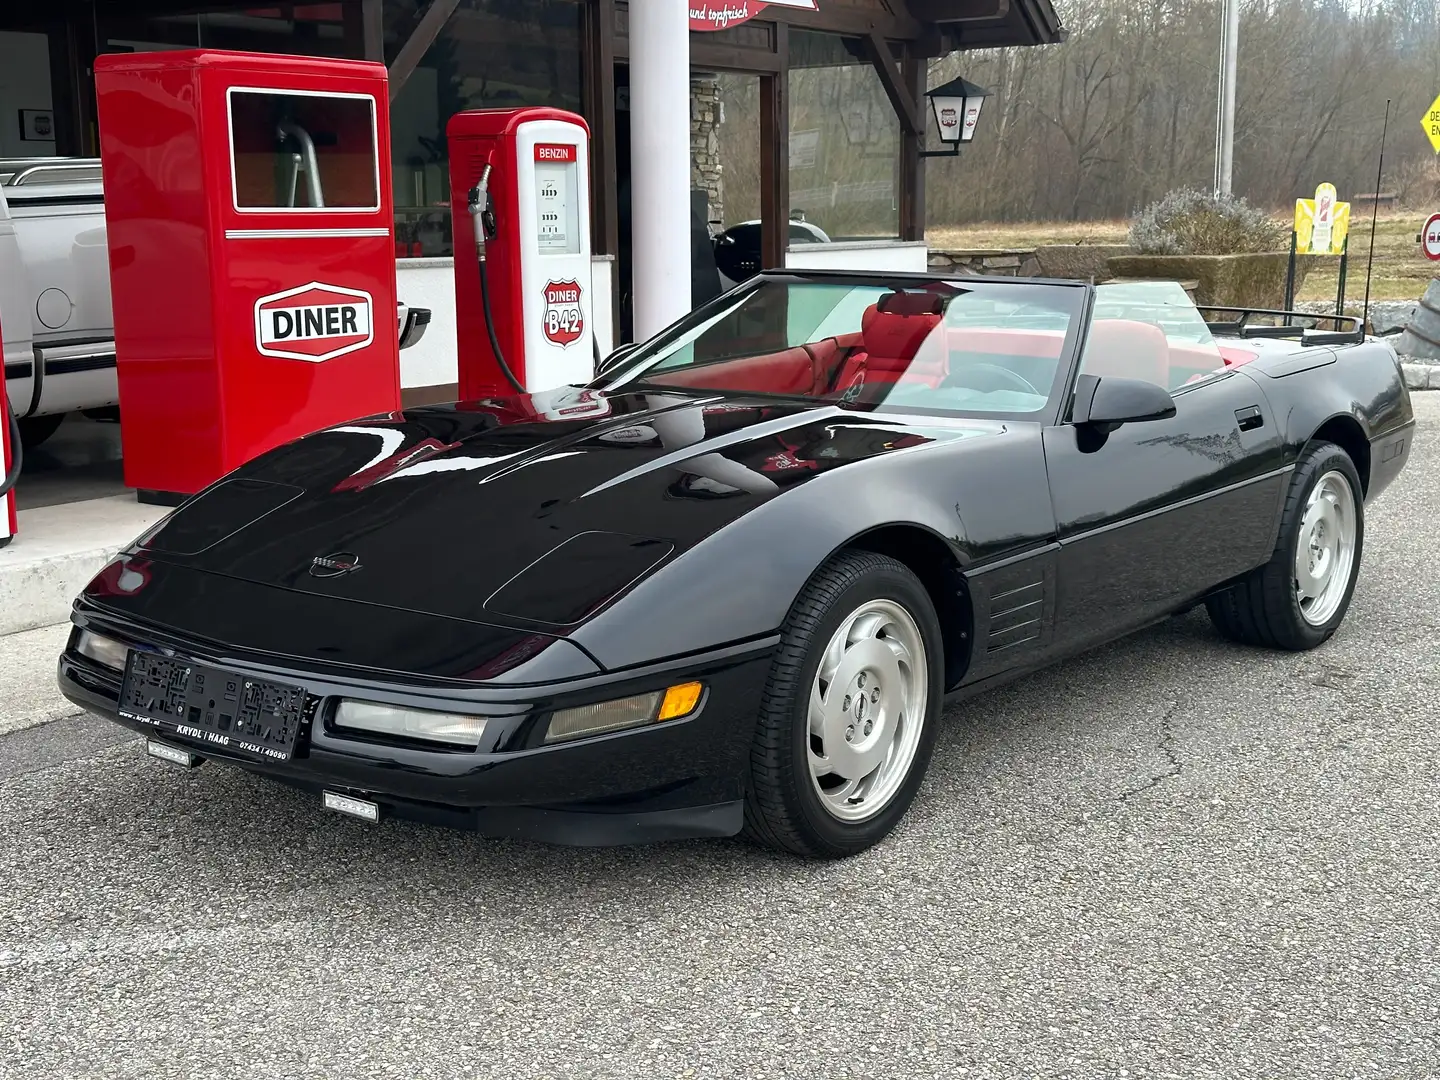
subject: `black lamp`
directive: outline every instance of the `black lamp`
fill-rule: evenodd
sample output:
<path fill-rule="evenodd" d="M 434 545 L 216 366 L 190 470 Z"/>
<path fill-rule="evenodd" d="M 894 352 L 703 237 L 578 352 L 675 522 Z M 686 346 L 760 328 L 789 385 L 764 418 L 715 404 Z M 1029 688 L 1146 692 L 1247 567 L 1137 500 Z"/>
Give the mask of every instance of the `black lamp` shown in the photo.
<path fill-rule="evenodd" d="M 923 157 L 946 156 L 958 156 L 961 144 L 972 141 L 983 102 L 989 95 L 989 91 L 960 77 L 928 91 L 926 96 L 930 99 L 942 143 L 949 149 L 921 152 Z"/>

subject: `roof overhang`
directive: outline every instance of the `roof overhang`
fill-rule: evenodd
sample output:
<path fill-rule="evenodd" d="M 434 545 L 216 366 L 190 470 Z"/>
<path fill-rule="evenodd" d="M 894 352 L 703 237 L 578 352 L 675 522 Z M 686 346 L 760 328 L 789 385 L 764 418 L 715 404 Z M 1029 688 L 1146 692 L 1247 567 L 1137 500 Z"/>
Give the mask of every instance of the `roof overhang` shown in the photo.
<path fill-rule="evenodd" d="M 938 40 L 927 52 L 937 55 L 959 50 L 1052 44 L 1064 41 L 1068 35 L 1051 0 L 904 0 L 911 16 L 931 29 Z"/>

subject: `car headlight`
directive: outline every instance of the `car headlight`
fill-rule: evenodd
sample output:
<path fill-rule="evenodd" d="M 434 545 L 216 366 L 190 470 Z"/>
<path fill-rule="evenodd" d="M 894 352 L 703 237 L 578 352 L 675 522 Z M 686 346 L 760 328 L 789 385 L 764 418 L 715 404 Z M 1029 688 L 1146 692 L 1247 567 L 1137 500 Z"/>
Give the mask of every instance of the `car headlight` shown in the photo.
<path fill-rule="evenodd" d="M 547 744 L 613 732 L 683 718 L 695 712 L 701 700 L 703 688 L 701 683 L 692 682 L 673 686 L 664 690 L 556 711 L 550 717 L 545 738 Z"/>
<path fill-rule="evenodd" d="M 473 749 L 478 746 L 487 724 L 484 717 L 405 708 L 355 700 L 342 699 L 337 707 L 333 720 L 335 728 L 446 743 Z"/>
<path fill-rule="evenodd" d="M 82 629 L 79 633 L 75 648 L 76 652 L 101 665 L 112 670 L 123 672 L 126 667 L 129 650 L 125 643 Z"/>

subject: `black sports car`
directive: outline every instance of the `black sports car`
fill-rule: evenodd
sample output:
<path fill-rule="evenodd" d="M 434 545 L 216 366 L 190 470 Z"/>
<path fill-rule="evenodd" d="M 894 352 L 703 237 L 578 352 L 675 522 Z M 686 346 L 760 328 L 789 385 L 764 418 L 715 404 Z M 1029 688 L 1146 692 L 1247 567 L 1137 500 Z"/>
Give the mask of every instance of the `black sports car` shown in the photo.
<path fill-rule="evenodd" d="M 70 700 L 146 734 L 151 754 L 184 765 L 220 760 L 314 791 L 329 808 L 375 820 L 389 814 L 577 845 L 738 834 L 806 856 L 839 857 L 873 845 L 899 821 L 922 783 L 944 700 L 976 692 L 1203 602 L 1222 635 L 1252 645 L 1305 650 L 1326 641 L 1345 616 L 1362 556 L 1365 506 L 1394 480 L 1408 459 L 1414 419 L 1394 350 L 1343 321 L 1326 333 L 1309 317 L 1240 311 L 1207 322 L 1178 285 L 767 271 L 606 363 L 591 385 L 374 416 L 313 434 L 263 455 L 183 504 L 104 569 L 77 600 L 58 679 Z"/>

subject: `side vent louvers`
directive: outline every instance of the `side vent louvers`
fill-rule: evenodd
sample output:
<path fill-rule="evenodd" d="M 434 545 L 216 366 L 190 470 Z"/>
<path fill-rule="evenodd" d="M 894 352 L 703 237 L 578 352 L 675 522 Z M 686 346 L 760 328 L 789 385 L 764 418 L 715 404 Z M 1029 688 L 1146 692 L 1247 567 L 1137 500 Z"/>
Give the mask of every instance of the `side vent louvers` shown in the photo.
<path fill-rule="evenodd" d="M 1038 639 L 1041 633 L 1045 596 L 1044 580 L 1037 580 L 1029 584 L 1006 590 L 992 596 L 987 647 L 987 652 L 992 653 Z"/>

